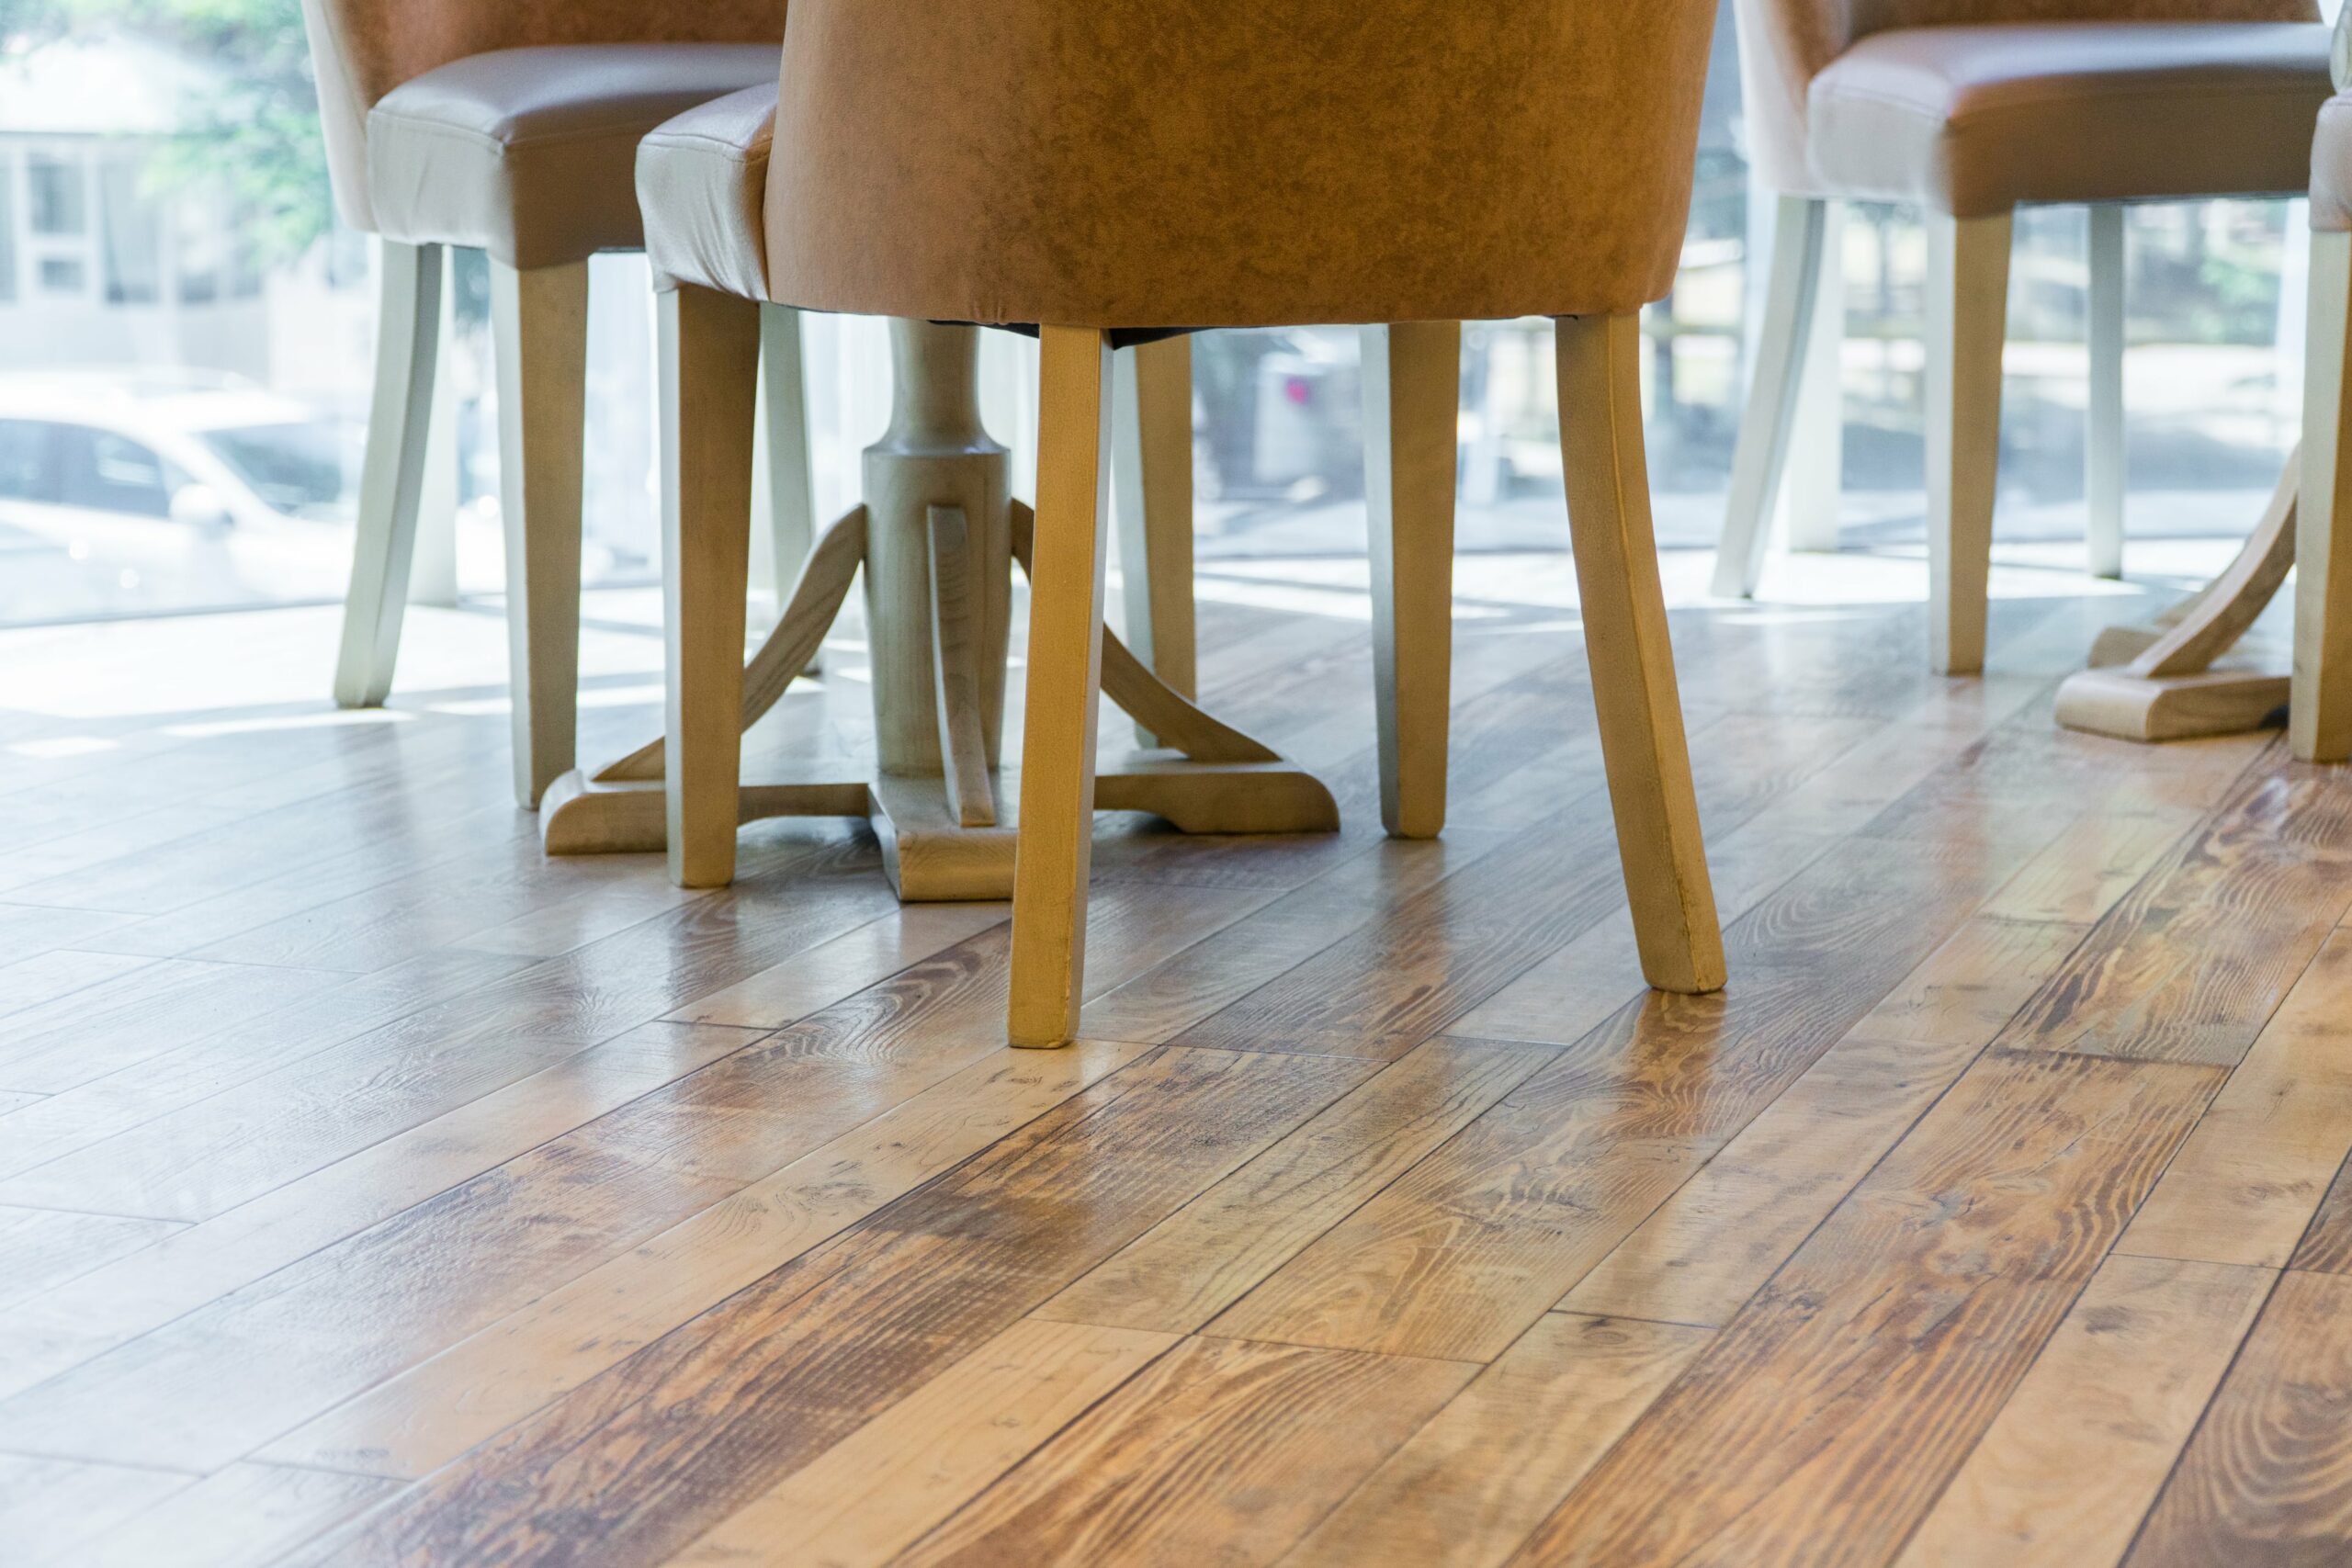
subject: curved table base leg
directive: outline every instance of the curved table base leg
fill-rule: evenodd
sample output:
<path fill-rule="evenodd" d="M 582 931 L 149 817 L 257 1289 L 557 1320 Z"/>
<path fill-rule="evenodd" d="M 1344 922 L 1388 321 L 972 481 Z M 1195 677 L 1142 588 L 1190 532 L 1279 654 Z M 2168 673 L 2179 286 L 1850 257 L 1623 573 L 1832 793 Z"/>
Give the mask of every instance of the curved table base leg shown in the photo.
<path fill-rule="evenodd" d="M 2155 741 L 2242 732 L 2283 722 L 2290 679 L 2260 671 L 2211 669 L 2212 663 L 2236 643 L 2276 595 L 2295 561 L 2299 459 L 2293 453 L 2258 526 L 2230 567 L 2206 587 L 2158 615 L 2149 626 L 2109 626 L 2094 644 L 2088 670 L 2065 681 L 2058 694 L 2054 716 L 2064 727 L 2130 740 Z"/>

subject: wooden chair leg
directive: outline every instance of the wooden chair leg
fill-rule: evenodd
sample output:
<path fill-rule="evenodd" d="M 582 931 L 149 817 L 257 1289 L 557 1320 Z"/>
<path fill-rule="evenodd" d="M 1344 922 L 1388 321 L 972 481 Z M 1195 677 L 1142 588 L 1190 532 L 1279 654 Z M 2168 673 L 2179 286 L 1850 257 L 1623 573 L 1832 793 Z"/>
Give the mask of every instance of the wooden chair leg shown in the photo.
<path fill-rule="evenodd" d="M 1362 328 L 1363 386 L 1382 819 L 1391 837 L 1434 839 L 1445 824 L 1449 739 L 1452 608 L 1461 347 L 1460 322 L 1434 321 Z"/>
<path fill-rule="evenodd" d="M 1928 518 L 1930 663 L 1938 674 L 1973 674 L 1982 671 L 1984 655 L 1991 546 L 1997 467 L 2002 366 L 2012 221 L 2008 213 L 1961 220 L 1931 212 L 1927 219 L 1929 255 L 1928 288 L 1926 472 Z"/>
<path fill-rule="evenodd" d="M 2352 360 L 2352 233 L 2321 231 L 2312 235 L 2312 250 L 2302 469 L 2297 527 L 2294 653 L 2290 741 L 2298 759 L 2323 762 L 2352 761 L 2352 470 L 2347 470 L 2345 432 L 2347 360 Z"/>
<path fill-rule="evenodd" d="M 2088 208 L 2087 345 L 2088 351 L 2086 449 L 2086 540 L 2090 571 L 2100 578 L 2120 579 L 2122 575 L 2125 484 L 2124 362 L 2125 301 L 2125 210 L 2120 204 L 2101 203 Z"/>
<path fill-rule="evenodd" d="M 666 662 L 666 823 L 672 880 L 686 888 L 725 886 L 733 876 L 739 813 L 751 500 L 760 347 L 759 306 L 736 297 L 689 287 L 658 296 Z"/>
<path fill-rule="evenodd" d="M 1191 339 L 1179 337 L 1139 345 L 1114 356 L 1114 473 L 1128 648 L 1170 688 L 1188 697 L 1197 694 L 1193 579 L 1193 523 Z M 1138 743 L 1151 747 L 1159 741 L 1138 723 Z"/>
<path fill-rule="evenodd" d="M 500 412 L 501 499 L 505 545 L 514 780 L 517 798 L 526 808 L 536 808 L 547 786 L 575 765 L 581 577 L 588 275 L 586 262 L 521 272 L 492 259 L 491 299 Z"/>
<path fill-rule="evenodd" d="M 808 429 L 800 312 L 788 305 L 761 305 L 761 384 L 768 513 L 779 605 L 788 594 L 812 547 L 816 532 L 813 471 Z"/>
<path fill-rule="evenodd" d="M 1009 1039 L 1015 1046 L 1051 1047 L 1069 1043 L 1077 1032 L 1082 986 L 1104 600 L 1104 521 L 1107 508 L 1111 356 L 1105 333 L 1090 329 L 1046 327 L 1042 330 L 1038 460 L 1026 693 L 1013 908 Z"/>
<path fill-rule="evenodd" d="M 374 385 L 359 493 L 356 547 L 334 689 L 336 703 L 343 707 L 377 706 L 386 700 L 392 682 L 416 539 L 434 397 L 445 264 L 443 247 L 386 242 L 379 251 L 379 309 Z"/>
<path fill-rule="evenodd" d="M 1657 988 L 1689 994 L 1715 990 L 1725 982 L 1725 957 L 1704 852 L 1677 686 L 1652 524 L 1643 440 L 1638 317 L 1628 315 L 1559 320 L 1557 358 L 1564 471 L 1581 614 L 1623 866 L 1645 976 Z"/>
<path fill-rule="evenodd" d="M 1765 276 L 1766 300 L 1747 403 L 1736 446 L 1724 527 L 1711 590 L 1721 597 L 1751 597 L 1758 585 L 1790 446 L 1817 297 L 1828 203 L 1784 196 L 1778 199 L 1772 253 Z"/>

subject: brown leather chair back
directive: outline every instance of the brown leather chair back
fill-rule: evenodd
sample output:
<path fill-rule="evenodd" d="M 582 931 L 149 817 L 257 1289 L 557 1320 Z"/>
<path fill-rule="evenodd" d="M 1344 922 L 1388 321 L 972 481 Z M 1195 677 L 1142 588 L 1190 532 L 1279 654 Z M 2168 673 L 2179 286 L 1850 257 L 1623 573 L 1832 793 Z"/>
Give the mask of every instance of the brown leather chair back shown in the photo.
<path fill-rule="evenodd" d="M 2319 17 L 2315 0 L 1734 0 L 1739 36 L 1743 96 L 1751 161 L 1770 187 L 1789 194 L 1812 194 L 1805 153 L 1807 89 L 1815 74 L 1861 39 L 1883 31 L 1919 27 L 2037 21 L 2312 21 Z"/>
<path fill-rule="evenodd" d="M 548 45 L 625 42 L 755 42 L 781 38 L 786 0 L 301 0 L 320 96 L 322 127 L 338 208 L 346 221 L 368 232 L 376 229 L 368 190 L 365 128 L 367 113 L 386 93 L 418 75 L 460 59 L 496 50 Z"/>
<path fill-rule="evenodd" d="M 1106 327 L 1201 326 L 1501 317 L 1630 311 L 1670 287 L 1686 216 L 1714 0 L 794 0 L 765 208 L 770 282 L 785 302 L 849 312 Z"/>

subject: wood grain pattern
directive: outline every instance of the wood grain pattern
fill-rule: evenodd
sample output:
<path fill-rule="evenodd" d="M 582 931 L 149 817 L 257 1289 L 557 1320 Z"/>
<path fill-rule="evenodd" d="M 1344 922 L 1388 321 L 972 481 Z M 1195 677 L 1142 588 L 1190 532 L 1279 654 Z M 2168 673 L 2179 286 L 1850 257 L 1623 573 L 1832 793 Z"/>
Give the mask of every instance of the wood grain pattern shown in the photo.
<path fill-rule="evenodd" d="M 870 1568 L 894 1557 L 1178 1340 L 1169 1334 L 1022 1320 L 830 1450 L 822 1457 L 715 1528 L 670 1561 L 675 1565 L 764 1563 L 802 1568 Z"/>
<path fill-rule="evenodd" d="M 1546 1314 L 1398 1450 L 1283 1561 L 1283 1568 L 1416 1568 L 1442 1562 L 1453 1568 L 1488 1568 L 1501 1562 L 1701 1349 L 1706 1331 L 1679 1325 L 1555 1313 Z"/>
<path fill-rule="evenodd" d="M 0 1454 L 0 1560 L 31 1568 L 78 1562 L 78 1552 L 92 1538 L 191 1483 L 194 1478 L 181 1473 Z"/>
<path fill-rule="evenodd" d="M 906 1566 L 994 1563 L 1015 1558 L 1145 1564 L 1270 1563 L 1317 1517 L 1465 1384 L 1477 1370 L 1464 1364 L 1214 1339 L 1193 1339 L 1153 1364 L 899 1559 Z"/>
<path fill-rule="evenodd" d="M 1981 1060 L 1807 1242 L 1532 1538 L 1518 1561 L 1555 1562 L 1682 1561 L 1746 1564 L 1883 1562 L 1919 1520 L 2015 1385 L 2218 1084 L 2216 1068 L 1998 1052 Z"/>
<path fill-rule="evenodd" d="M 1901 1568 L 2066 1568 L 2119 1561 L 2271 1288 L 2275 1275 L 2268 1269 L 2118 1257 L 2102 1265 L 1898 1560 Z"/>
<path fill-rule="evenodd" d="M 744 1036 L 723 1030 L 654 1025 L 622 1036 L 372 1145 L 0 1314 L 0 1395 L 17 1393 L 84 1362 L 467 1181 L 740 1047 Z"/>
<path fill-rule="evenodd" d="M 2082 948 L 2026 1007 L 2000 1042 L 2006 1046 L 2227 1066 L 2235 1065 L 2352 901 L 2352 780 L 2288 760 L 2275 748 L 2201 830 L 2169 854 L 2101 920 Z"/>
<path fill-rule="evenodd" d="M 1040 1317 L 1188 1334 L 1204 1324 L 1292 1257 L 1317 1235 L 1378 1191 L 1544 1064 L 1549 1052 L 1442 1039 L 1419 1046 L 1037 1308 Z"/>
<path fill-rule="evenodd" d="M 665 1231 L 553 1289 L 410 1371 L 388 1380 L 271 1444 L 264 1452 L 280 1461 L 401 1476 L 421 1476 L 572 1390 L 687 1320 L 1134 1058 L 1139 1048 L 1084 1043 L 1045 1063 L 1010 1059 L 1002 1049 Z"/>
<path fill-rule="evenodd" d="M 1162 1052 L 1103 1080 L 950 1173 L 770 1274 L 434 1476 L 367 1520 L 290 1560 L 325 1564 L 484 1560 L 518 1563 L 571 1561 L 589 1540 L 615 1558 L 655 1558 L 678 1551 L 883 1409 L 967 1354 L 1060 1287 L 1324 1106 L 1365 1074 L 1362 1064 L 1257 1053 Z"/>
<path fill-rule="evenodd" d="M 2352 1276 L 2352 1159 L 2339 1169 L 2292 1257 L 2291 1266 L 2301 1270 Z"/>
<path fill-rule="evenodd" d="M 2341 931 L 2328 940 L 2253 1044 L 2118 1245 L 2120 1252 L 2280 1268 L 2293 1256 L 2334 1175 L 2352 1149 L 2352 1063 L 2345 1050 L 2352 1008 L 2352 934 Z"/>
<path fill-rule="evenodd" d="M 0 1207 L 0 1307 L 42 1294 L 122 1255 L 135 1252 L 182 1227 L 168 1222 L 63 1211 Z"/>
<path fill-rule="evenodd" d="M 2281 1279 L 2124 1562 L 2127 1568 L 2177 1568 L 2222 1562 L 2265 1568 L 2342 1562 L 2352 1535 L 2352 1279 L 2291 1270 Z"/>
<path fill-rule="evenodd" d="M 167 1562 L 175 1568 L 240 1568 L 267 1561 L 313 1535 L 335 1527 L 393 1493 L 396 1483 L 378 1478 L 240 1461 L 221 1469 L 77 1547 L 72 1559 L 77 1568 L 153 1568 Z"/>
<path fill-rule="evenodd" d="M 1899 976 L 1928 953 L 2002 874 L 1997 864 L 1935 865 L 1916 861 L 1848 859 L 1823 863 L 1794 879 L 1733 926 L 1728 938 L 1743 983 L 1712 998 L 1650 994 L 1527 1081 L 1464 1131 L 1299 1255 L 1211 1325 L 1217 1334 L 1433 1356 L 1490 1359 L 1555 1303 L 1654 1209 L 1853 1025 Z"/>

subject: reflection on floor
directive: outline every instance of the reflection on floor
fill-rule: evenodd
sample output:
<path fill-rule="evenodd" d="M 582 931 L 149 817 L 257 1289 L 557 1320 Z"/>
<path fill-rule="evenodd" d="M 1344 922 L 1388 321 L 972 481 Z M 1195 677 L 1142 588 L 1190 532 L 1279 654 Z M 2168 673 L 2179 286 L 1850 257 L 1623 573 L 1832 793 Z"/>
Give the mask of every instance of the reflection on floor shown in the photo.
<path fill-rule="evenodd" d="M 1193 840 L 1126 818 L 1102 822 L 1084 1045 L 1057 1055 L 1002 1050 L 1002 907 L 895 905 L 862 826 L 792 822 L 749 829 L 734 889 L 684 896 L 650 857 L 549 863 L 507 796 L 500 624 L 489 614 L 420 615 L 392 709 L 340 716 L 322 705 L 335 618 L 312 610 L 0 635 L 0 1551 L 13 1564 L 996 1562 L 2140 1564 L 2342 1561 L 2352 1549 L 2352 776 L 2294 766 L 2270 735 L 2147 750 L 2055 731 L 2048 699 L 2098 628 L 2158 599 L 2026 563 L 2002 573 L 1986 679 L 1924 675 L 1917 563 L 1859 556 L 1778 563 L 1763 604 L 1702 606 L 1706 558 L 1669 556 L 1677 645 L 1734 984 L 1713 999 L 1646 996 L 1633 963 L 1565 560 L 1476 556 L 1463 562 L 1452 825 L 1436 844 L 1378 837 L 1361 562 L 1221 566 L 1203 585 L 1204 694 L 1331 779 L 1348 826 L 1323 840 Z M 583 750 L 616 752 L 658 724 L 658 651 L 642 594 L 594 604 Z M 858 753 L 865 701 L 854 628 L 754 739 L 760 757 Z"/>

